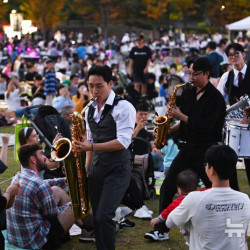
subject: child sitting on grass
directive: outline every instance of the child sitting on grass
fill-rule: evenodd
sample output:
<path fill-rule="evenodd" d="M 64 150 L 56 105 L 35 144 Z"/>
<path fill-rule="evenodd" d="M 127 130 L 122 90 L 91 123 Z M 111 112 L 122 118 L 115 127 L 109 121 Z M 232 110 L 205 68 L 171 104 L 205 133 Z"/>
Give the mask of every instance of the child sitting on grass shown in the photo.
<path fill-rule="evenodd" d="M 197 185 L 198 181 L 197 176 L 193 171 L 189 170 L 185 170 L 178 174 L 176 182 L 177 182 L 177 186 L 178 194 L 181 196 L 175 200 L 165 209 L 162 212 L 158 217 L 152 219 L 151 222 L 151 226 L 153 227 L 157 224 L 162 223 L 165 228 L 165 222 L 167 218 L 171 211 L 178 207 L 187 194 L 191 192 L 196 190 Z M 167 232 L 163 232 L 152 230 L 144 235 L 145 238 L 156 241 L 160 240 L 160 241 L 169 239 L 169 235 Z"/>

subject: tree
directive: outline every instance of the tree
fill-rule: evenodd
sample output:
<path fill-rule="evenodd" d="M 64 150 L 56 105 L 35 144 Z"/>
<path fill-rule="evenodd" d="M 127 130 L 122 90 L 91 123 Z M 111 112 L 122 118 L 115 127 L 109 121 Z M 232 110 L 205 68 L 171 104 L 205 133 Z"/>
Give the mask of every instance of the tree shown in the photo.
<path fill-rule="evenodd" d="M 163 15 L 163 14 L 167 12 L 167 7 L 171 0 L 142 0 L 143 5 L 144 3 L 145 9 L 144 9 L 140 12 L 145 15 L 152 20 L 154 20 L 153 31 L 154 29 L 154 35 L 156 32 L 156 30 L 159 24 L 160 19 Z"/>
<path fill-rule="evenodd" d="M 142 0 L 143 4 L 145 5 L 145 9 L 140 12 L 148 17 L 154 20 L 160 19 L 159 18 L 167 11 L 167 7 L 168 3 L 172 0 Z"/>
<path fill-rule="evenodd" d="M 6 18 L 5 17 L 8 11 L 8 9 L 6 5 L 6 4 L 1 3 L 0 6 L 0 24 L 2 24 L 6 23 Z"/>
<path fill-rule="evenodd" d="M 194 0 L 174 0 L 176 1 L 172 1 L 173 8 L 174 10 L 171 14 L 171 16 L 170 16 L 172 20 L 181 20 L 183 21 L 184 31 L 186 28 L 186 26 L 188 22 L 188 17 L 195 15 L 197 13 L 197 9 L 199 6 L 200 5 L 196 4 Z"/>
<path fill-rule="evenodd" d="M 125 14 L 127 9 L 129 8 L 131 1 L 127 0 L 91 0 L 93 1 L 85 0 L 75 0 L 74 3 L 75 6 L 72 5 L 73 10 L 89 18 L 90 18 L 94 19 L 96 23 L 102 26 L 105 37 L 106 36 L 107 36 L 110 20 L 114 21 L 119 18 L 119 20 L 124 19 L 125 19 Z"/>
<path fill-rule="evenodd" d="M 24 13 L 24 17 L 31 20 L 36 25 L 40 27 L 43 32 L 43 36 L 45 39 L 49 32 L 49 31 L 53 30 L 58 24 L 67 19 L 68 12 L 64 8 L 64 7 L 66 0 L 58 0 L 54 1 L 48 0 L 25 0 L 27 1 L 23 1 L 20 7 L 20 10 Z"/>
<path fill-rule="evenodd" d="M 232 0 L 228 1 L 222 0 L 217 0 L 216 2 L 212 1 L 208 1 L 207 11 L 208 15 L 213 23 L 224 26 L 226 24 L 239 20 L 248 16 L 249 16 L 250 10 L 250 1 L 248 0 Z"/>

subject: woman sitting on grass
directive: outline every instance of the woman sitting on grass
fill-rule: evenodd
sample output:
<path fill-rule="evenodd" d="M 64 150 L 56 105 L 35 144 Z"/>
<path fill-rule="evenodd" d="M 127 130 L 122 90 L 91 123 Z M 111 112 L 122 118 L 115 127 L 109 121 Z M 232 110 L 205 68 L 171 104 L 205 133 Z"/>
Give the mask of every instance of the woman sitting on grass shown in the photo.
<path fill-rule="evenodd" d="M 20 130 L 18 136 L 20 144 L 20 146 L 22 146 L 26 144 L 37 143 L 39 143 L 39 137 L 36 131 L 33 127 L 25 127 Z M 59 167 L 59 163 L 58 162 L 50 161 L 47 157 L 46 164 L 49 170 L 50 169 L 54 169 Z M 62 136 L 59 132 L 55 137 L 53 141 L 53 145 L 58 139 L 62 138 Z M 42 179 L 43 178 L 44 172 L 44 170 L 41 174 Z M 21 169 L 22 171 L 22 167 L 21 165 Z"/>

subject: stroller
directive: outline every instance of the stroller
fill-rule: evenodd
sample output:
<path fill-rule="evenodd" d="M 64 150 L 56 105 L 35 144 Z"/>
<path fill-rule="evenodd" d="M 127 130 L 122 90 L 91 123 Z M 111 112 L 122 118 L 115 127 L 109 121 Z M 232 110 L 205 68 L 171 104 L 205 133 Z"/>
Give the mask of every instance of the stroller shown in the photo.
<path fill-rule="evenodd" d="M 141 191 L 143 199 L 148 199 L 153 200 L 156 196 L 156 192 L 154 186 L 155 185 L 154 170 L 153 160 L 151 152 L 151 146 L 149 142 L 145 139 L 140 137 L 136 137 L 132 138 L 131 150 L 132 154 L 132 176 L 136 181 L 139 190 Z"/>

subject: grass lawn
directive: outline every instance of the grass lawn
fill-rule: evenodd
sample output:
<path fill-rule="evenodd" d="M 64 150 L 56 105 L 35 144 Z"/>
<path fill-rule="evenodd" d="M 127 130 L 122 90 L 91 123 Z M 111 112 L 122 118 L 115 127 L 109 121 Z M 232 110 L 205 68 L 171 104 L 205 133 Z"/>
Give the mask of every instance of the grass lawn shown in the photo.
<path fill-rule="evenodd" d="M 182 236 L 178 229 L 174 229 L 170 231 L 170 240 L 161 242 L 152 242 L 143 238 L 144 234 L 152 229 L 150 226 L 150 220 L 144 220 L 133 217 L 133 215 L 129 215 L 127 218 L 132 221 L 136 222 L 136 228 L 131 230 L 125 230 L 117 233 L 116 238 L 116 249 L 124 249 L 149 250 L 168 249 L 175 250 L 179 249 L 183 250 L 188 249 Z M 0 182 L 10 178 L 20 169 L 19 163 L 14 161 L 14 147 L 10 146 L 8 150 L 8 169 L 4 173 L 0 175 Z M 71 241 L 64 244 L 60 249 L 70 250 L 87 249 L 96 249 L 94 243 L 79 243 L 79 236 L 74 236 Z M 246 175 L 244 170 L 238 170 L 238 178 L 241 191 L 246 193 L 250 196 L 250 191 Z M 158 208 L 159 196 L 155 200 L 145 201 L 145 203 L 149 209 L 154 211 L 154 216 L 158 216 Z M 14 127 L 8 127 L 0 129 L 0 133 L 9 133 L 14 134 Z M 9 182 L 0 186 L 3 192 L 9 184 Z M 250 247 L 250 239 L 248 239 L 248 247 Z"/>

